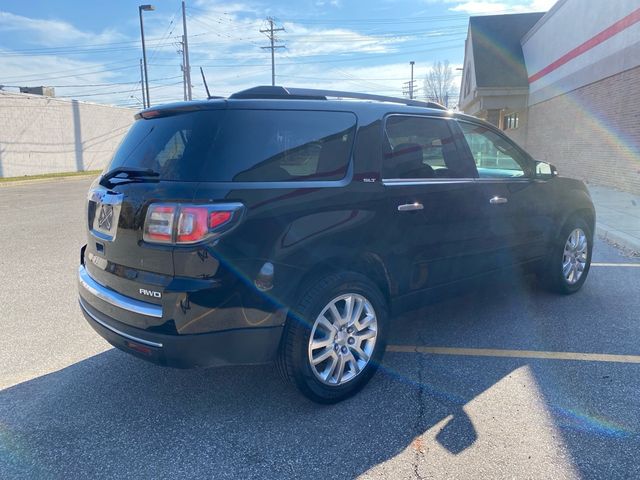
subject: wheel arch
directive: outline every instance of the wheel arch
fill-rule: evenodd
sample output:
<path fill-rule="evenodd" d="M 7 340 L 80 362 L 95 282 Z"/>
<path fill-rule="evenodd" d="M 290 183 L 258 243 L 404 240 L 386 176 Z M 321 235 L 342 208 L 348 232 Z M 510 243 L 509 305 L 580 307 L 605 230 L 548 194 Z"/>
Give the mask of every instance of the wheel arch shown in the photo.
<path fill-rule="evenodd" d="M 573 196 L 570 208 L 566 208 L 564 214 L 559 220 L 555 234 L 557 239 L 560 239 L 561 234 L 567 223 L 576 218 L 582 218 L 587 224 L 591 230 L 591 234 L 595 234 L 596 213 L 592 201 L 586 192 L 578 189 Z"/>
<path fill-rule="evenodd" d="M 393 283 L 386 268 L 381 258 L 376 254 L 369 252 L 364 252 L 360 254 L 350 256 L 344 255 L 334 256 L 323 260 L 314 265 L 304 274 L 295 290 L 295 297 L 297 298 L 309 284 L 322 277 L 334 273 L 348 271 L 358 273 L 364 275 L 369 279 L 380 289 L 389 307 L 391 301 L 393 289 Z"/>

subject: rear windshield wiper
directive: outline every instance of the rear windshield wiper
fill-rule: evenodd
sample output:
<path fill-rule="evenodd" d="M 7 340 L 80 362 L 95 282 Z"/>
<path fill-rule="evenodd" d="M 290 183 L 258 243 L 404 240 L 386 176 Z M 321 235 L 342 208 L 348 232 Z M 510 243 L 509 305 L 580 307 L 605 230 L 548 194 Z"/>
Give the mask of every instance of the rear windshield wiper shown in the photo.
<path fill-rule="evenodd" d="M 131 180 L 138 181 L 144 179 L 153 181 L 157 181 L 160 174 L 154 170 L 146 168 L 124 167 L 117 167 L 103 175 L 100 180 L 100 184 L 104 186 L 107 182 L 111 183 L 110 180 L 121 175 L 124 175 L 123 180 Z"/>

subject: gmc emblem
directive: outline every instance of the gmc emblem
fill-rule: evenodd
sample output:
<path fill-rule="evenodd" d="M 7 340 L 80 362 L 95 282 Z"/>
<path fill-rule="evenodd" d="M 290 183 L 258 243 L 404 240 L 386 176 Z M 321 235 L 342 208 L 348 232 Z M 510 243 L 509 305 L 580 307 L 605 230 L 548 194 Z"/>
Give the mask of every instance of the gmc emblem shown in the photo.
<path fill-rule="evenodd" d="M 158 298 L 161 298 L 162 295 L 161 292 L 148 290 L 140 287 L 139 292 L 142 295 Z"/>
<path fill-rule="evenodd" d="M 112 205 L 102 204 L 101 207 L 98 220 L 98 225 L 100 229 L 110 232 L 112 228 L 113 216 L 113 209 Z"/>

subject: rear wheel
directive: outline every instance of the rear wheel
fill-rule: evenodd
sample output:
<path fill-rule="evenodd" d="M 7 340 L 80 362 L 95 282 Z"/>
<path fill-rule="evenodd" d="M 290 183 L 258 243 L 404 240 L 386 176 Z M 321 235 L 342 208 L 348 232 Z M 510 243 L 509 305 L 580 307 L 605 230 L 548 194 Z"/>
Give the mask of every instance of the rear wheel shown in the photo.
<path fill-rule="evenodd" d="M 577 292 L 585 282 L 590 268 L 593 244 L 593 236 L 590 228 L 583 219 L 576 217 L 567 222 L 561 232 L 559 239 L 552 249 L 541 274 L 541 279 L 550 290 L 563 294 L 569 294 Z"/>
<path fill-rule="evenodd" d="M 350 397 L 364 387 L 375 372 L 385 350 L 387 322 L 386 302 L 379 289 L 367 278 L 357 273 L 345 272 L 322 277 L 305 288 L 286 326 L 279 359 L 279 367 L 284 376 L 291 381 L 311 400 L 321 403 L 334 403 Z"/>

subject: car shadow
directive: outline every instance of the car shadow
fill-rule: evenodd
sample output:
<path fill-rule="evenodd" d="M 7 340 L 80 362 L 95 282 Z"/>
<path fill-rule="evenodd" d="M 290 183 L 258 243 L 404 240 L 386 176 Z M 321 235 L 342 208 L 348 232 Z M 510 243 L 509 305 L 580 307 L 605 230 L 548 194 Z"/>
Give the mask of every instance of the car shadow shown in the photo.
<path fill-rule="evenodd" d="M 308 401 L 280 379 L 271 366 L 235 367 L 206 370 L 175 370 L 152 365 L 112 349 L 62 369 L 0 391 L 0 467 L 4 478 L 112 478 L 116 477 L 171 478 L 353 478 L 380 467 L 389 478 L 410 478 L 419 473 L 415 464 L 439 457 L 433 447 L 425 448 L 425 438 L 432 436 L 440 450 L 452 458 L 472 450 L 481 440 L 478 428 L 485 425 L 468 407 L 524 367 L 536 384 L 537 399 L 559 433 L 579 476 L 596 478 L 633 477 L 640 440 L 637 427 L 640 418 L 637 392 L 640 376 L 637 365 L 565 361 L 443 356 L 389 352 L 379 373 L 360 394 L 338 405 L 320 406 Z M 550 308 L 556 316 L 570 308 L 577 316 L 590 305 L 566 307 L 561 298 L 511 284 L 509 298 L 487 296 L 486 289 L 445 301 L 397 319 L 392 342 L 417 345 L 460 345 L 501 348 L 550 346 L 550 339 L 533 333 L 558 328 L 545 313 Z M 506 404 L 492 407 L 507 425 L 531 414 L 511 407 L 508 391 L 499 399 Z M 529 303 L 544 303 L 547 307 L 531 312 Z M 456 469 L 447 470 L 443 461 L 443 476 L 455 476 Z M 511 318 L 524 304 L 526 314 Z M 576 337 L 577 349 L 586 338 Z"/>
<path fill-rule="evenodd" d="M 404 451 L 422 433 L 452 413 L 454 418 L 439 435 L 440 443 L 453 453 L 458 453 L 473 444 L 475 437 L 473 426 L 462 410 L 463 405 L 510 371 L 510 367 L 478 376 L 465 386 L 466 395 L 449 395 L 445 392 L 429 391 L 420 378 L 421 358 L 392 353 L 380 373 L 359 395 L 338 405 L 322 406 L 311 403 L 284 382 L 267 366 L 235 367 L 207 370 L 175 370 L 148 364 L 116 350 L 109 350 L 59 371 L 0 391 L 1 463 L 10 477 L 96 478 L 130 476 L 168 478 L 184 477 L 239 478 L 245 477 L 294 478 L 316 476 L 327 478 L 353 478 Z"/>

